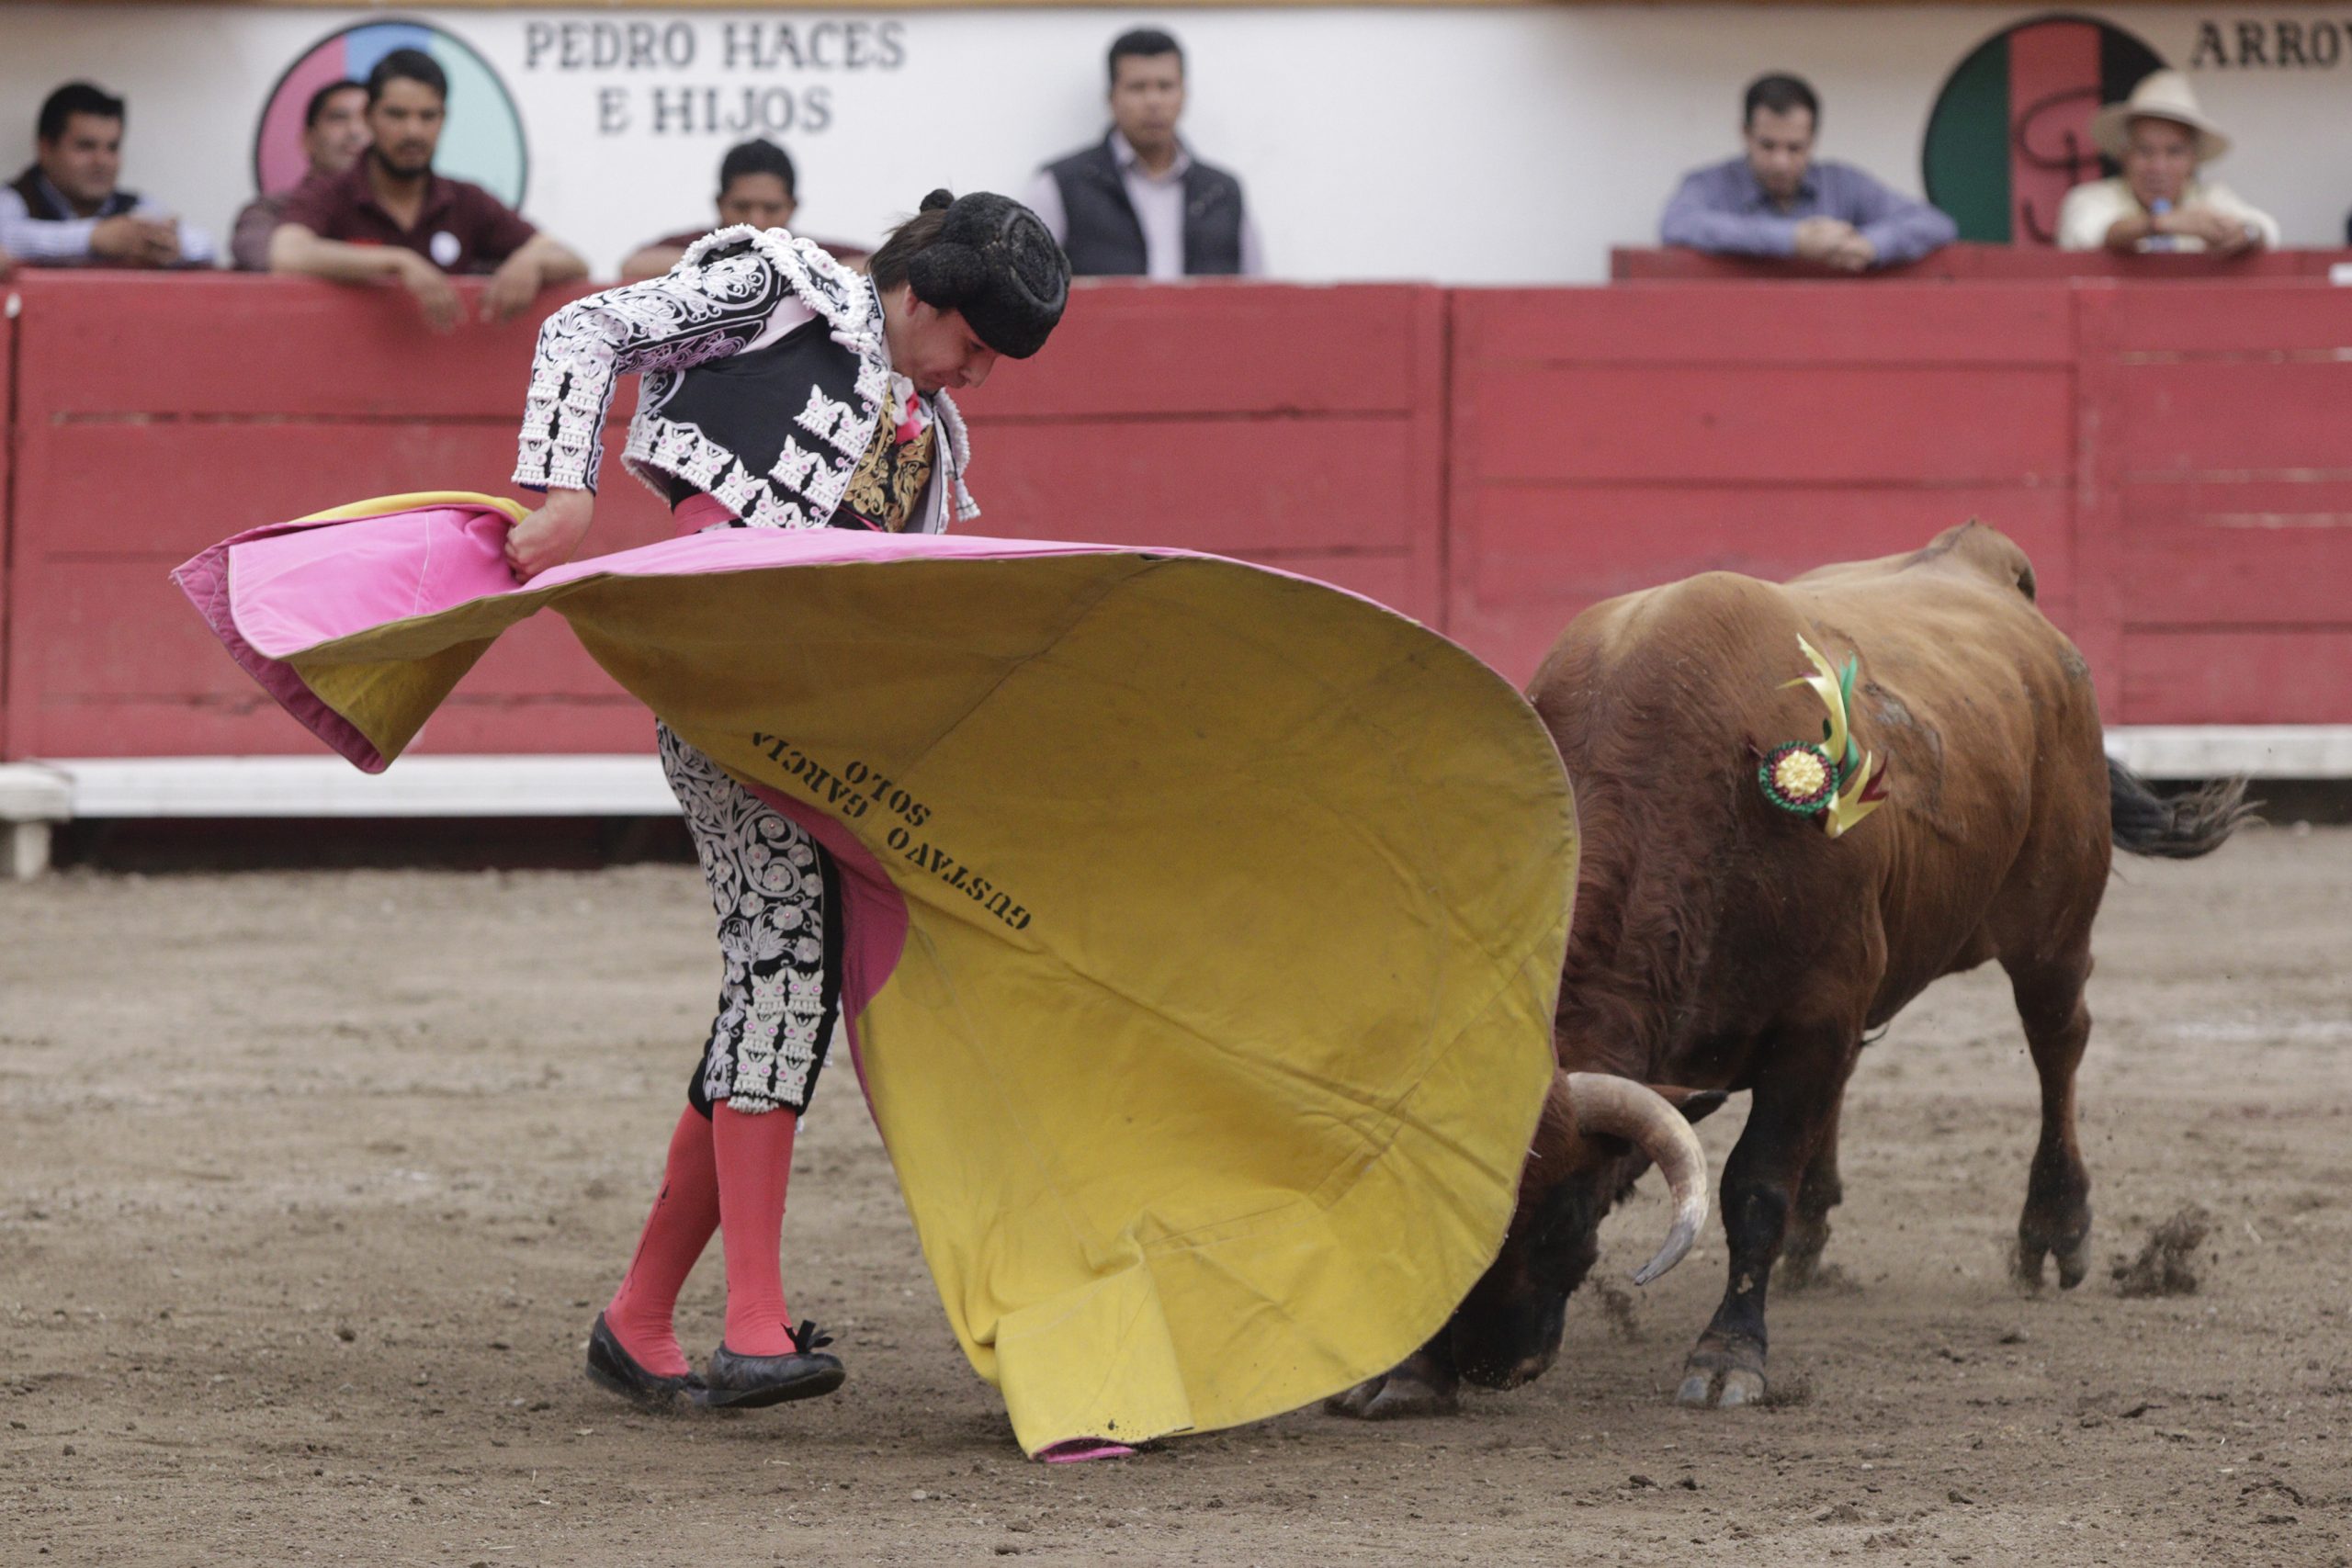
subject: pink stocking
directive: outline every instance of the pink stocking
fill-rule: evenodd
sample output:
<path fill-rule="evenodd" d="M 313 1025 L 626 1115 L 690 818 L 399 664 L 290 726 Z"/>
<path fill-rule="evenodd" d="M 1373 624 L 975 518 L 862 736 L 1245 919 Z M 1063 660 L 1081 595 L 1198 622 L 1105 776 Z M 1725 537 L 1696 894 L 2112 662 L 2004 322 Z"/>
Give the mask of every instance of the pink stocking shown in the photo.
<path fill-rule="evenodd" d="M 714 1108 L 711 1130 L 717 1173 L 718 1202 L 727 1273 L 726 1346 L 738 1356 L 783 1355 L 796 1348 L 788 1332 L 788 1312 L 781 1278 L 781 1227 L 797 1117 L 794 1111 L 781 1108 L 747 1115 L 722 1102 Z"/>
<path fill-rule="evenodd" d="M 720 1201 L 711 1123 L 689 1107 L 673 1130 L 664 1178 L 629 1267 L 605 1314 L 606 1325 L 633 1359 L 657 1376 L 680 1376 L 691 1370 L 674 1334 L 673 1316 L 679 1291 L 720 1221 Z"/>

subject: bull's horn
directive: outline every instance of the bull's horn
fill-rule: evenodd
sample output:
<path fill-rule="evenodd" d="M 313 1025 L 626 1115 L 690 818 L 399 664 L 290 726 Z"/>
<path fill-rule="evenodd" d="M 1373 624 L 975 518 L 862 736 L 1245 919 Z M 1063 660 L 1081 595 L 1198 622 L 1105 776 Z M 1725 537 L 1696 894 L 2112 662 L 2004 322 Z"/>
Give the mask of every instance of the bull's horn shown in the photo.
<path fill-rule="evenodd" d="M 1668 1183 L 1677 1209 L 1668 1238 L 1657 1255 L 1633 1276 L 1636 1284 L 1646 1285 L 1678 1264 L 1690 1249 L 1709 1213 L 1707 1166 L 1702 1147 L 1692 1126 L 1667 1100 L 1645 1085 L 1611 1074 L 1565 1073 L 1577 1130 L 1584 1134 L 1615 1136 L 1635 1145 L 1656 1164 Z"/>

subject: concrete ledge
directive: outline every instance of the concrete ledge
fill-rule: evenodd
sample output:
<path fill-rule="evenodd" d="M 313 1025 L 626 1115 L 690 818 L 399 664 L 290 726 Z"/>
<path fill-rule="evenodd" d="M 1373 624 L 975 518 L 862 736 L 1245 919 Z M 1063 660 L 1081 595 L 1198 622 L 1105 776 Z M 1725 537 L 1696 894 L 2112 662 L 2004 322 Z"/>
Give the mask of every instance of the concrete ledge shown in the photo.
<path fill-rule="evenodd" d="M 383 774 L 366 775 L 336 757 L 221 757 L 52 760 L 40 764 L 71 784 L 71 817 L 117 818 L 328 817 L 674 816 L 678 809 L 653 755 L 424 756 L 402 759 Z"/>
<path fill-rule="evenodd" d="M 2252 778 L 2312 780 L 2352 779 L 2352 726 L 2183 726 L 2176 727 L 2115 727 L 2105 732 L 2108 754 L 2139 774 L 2157 778 L 2201 778 L 2240 773 Z"/>
<path fill-rule="evenodd" d="M 73 797 L 71 782 L 57 771 L 34 763 L 0 764 L 0 834 L 5 834 L 6 872 L 12 880 L 27 880 L 38 876 L 48 866 L 52 824 L 71 818 Z"/>

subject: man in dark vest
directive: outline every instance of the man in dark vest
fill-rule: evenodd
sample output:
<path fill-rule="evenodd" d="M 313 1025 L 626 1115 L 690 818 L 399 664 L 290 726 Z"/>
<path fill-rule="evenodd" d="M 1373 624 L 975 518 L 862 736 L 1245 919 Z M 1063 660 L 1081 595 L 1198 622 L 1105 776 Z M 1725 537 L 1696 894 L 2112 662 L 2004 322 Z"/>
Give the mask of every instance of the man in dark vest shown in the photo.
<path fill-rule="evenodd" d="M 40 107 L 36 128 L 36 160 L 12 182 L 0 187 L 0 251 L 28 265 L 206 266 L 215 260 L 212 238 L 119 185 L 125 112 L 124 100 L 85 82 L 72 82 L 53 91 Z"/>
<path fill-rule="evenodd" d="M 1103 141 L 1046 166 L 1025 201 L 1063 245 L 1075 274 L 1169 279 L 1201 275 L 1260 275 L 1263 269 L 1257 231 L 1246 210 L 1241 185 L 1232 174 L 1195 159 L 1176 133 L 1185 97 L 1183 57 L 1175 38 L 1156 29 L 1136 29 L 1119 36 L 1109 50 L 1109 100 L 1114 123 Z"/>

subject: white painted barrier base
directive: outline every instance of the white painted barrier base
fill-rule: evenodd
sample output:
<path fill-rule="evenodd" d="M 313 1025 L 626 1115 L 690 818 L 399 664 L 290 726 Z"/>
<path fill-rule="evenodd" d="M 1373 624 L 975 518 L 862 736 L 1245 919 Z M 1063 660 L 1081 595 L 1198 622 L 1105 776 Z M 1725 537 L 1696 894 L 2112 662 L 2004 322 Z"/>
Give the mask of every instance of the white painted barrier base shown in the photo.
<path fill-rule="evenodd" d="M 77 818 L 376 818 L 673 816 L 678 811 L 654 757 L 650 755 L 429 756 L 409 757 L 383 774 L 365 775 L 337 758 L 314 756 L 59 760 L 0 765 L 0 827 L 7 829 L 7 874 L 20 880 L 37 876 L 48 864 L 51 825 Z M 2234 773 L 2278 779 L 2352 779 L 2352 726 L 2207 727 L 2120 727 L 2107 731 L 2108 752 L 2138 773 L 2157 778 L 2199 778 Z"/>
<path fill-rule="evenodd" d="M 79 818 L 397 818 L 675 816 L 678 810 L 654 755 L 429 756 L 409 757 L 383 774 L 364 774 L 334 756 L 56 760 L 0 765 L 0 824 L 9 828 L 9 874 L 23 880 L 47 868 L 51 824 Z"/>
<path fill-rule="evenodd" d="M 336 757 L 322 756 L 58 760 L 39 764 L 66 776 L 73 788 L 73 817 L 107 818 L 344 817 L 351 818 L 675 815 L 677 808 L 654 755 L 413 756 L 380 774 L 365 774 Z"/>
<path fill-rule="evenodd" d="M 2111 728 L 2105 733 L 2108 754 L 2143 776 L 2162 779 L 2193 779 L 2238 774 L 2256 779 L 2352 779 L 2352 726 L 2154 726 Z"/>

